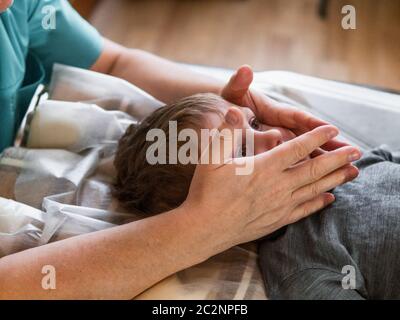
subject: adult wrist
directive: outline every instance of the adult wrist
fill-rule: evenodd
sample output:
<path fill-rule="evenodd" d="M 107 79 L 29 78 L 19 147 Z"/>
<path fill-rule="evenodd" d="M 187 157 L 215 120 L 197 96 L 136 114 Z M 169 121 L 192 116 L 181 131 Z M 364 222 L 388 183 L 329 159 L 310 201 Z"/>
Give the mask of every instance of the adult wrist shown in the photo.
<path fill-rule="evenodd" d="M 180 224 L 180 227 L 186 240 L 189 245 L 192 254 L 196 264 L 200 263 L 221 252 L 235 245 L 229 242 L 226 234 L 219 232 L 215 221 L 208 218 L 214 215 L 209 213 L 209 209 L 204 209 L 191 204 L 184 204 L 174 210 L 174 211 Z"/>

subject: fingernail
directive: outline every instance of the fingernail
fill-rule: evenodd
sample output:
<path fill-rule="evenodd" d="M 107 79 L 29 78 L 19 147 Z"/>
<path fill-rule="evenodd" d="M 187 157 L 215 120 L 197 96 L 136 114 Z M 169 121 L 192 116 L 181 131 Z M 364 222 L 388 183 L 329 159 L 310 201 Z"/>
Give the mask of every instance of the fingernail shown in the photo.
<path fill-rule="evenodd" d="M 354 152 L 352 152 L 349 156 L 348 158 L 349 162 L 353 162 L 358 160 L 362 157 L 361 156 L 360 152 L 356 151 Z"/>
<path fill-rule="evenodd" d="M 329 139 L 333 139 L 335 137 L 339 134 L 338 130 L 336 128 L 332 128 L 328 133 L 328 137 Z"/>
<path fill-rule="evenodd" d="M 351 179 L 355 179 L 358 176 L 359 172 L 357 168 L 353 167 L 350 167 L 347 171 L 347 175 L 348 179 L 353 180 Z"/>

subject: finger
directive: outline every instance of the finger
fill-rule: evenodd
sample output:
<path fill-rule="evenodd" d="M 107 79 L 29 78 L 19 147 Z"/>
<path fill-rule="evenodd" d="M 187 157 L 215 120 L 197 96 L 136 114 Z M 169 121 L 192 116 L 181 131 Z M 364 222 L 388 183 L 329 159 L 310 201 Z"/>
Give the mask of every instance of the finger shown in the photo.
<path fill-rule="evenodd" d="M 295 124 L 295 130 L 302 134 L 321 126 L 330 125 L 330 124 L 324 121 L 305 111 L 296 109 L 298 110 L 293 112 L 293 120 Z"/>
<path fill-rule="evenodd" d="M 290 129 L 298 136 L 303 135 L 303 134 L 316 128 L 322 126 L 330 125 L 329 123 L 318 118 L 309 113 L 302 110 L 297 109 L 291 106 L 286 106 L 282 104 L 275 111 L 276 116 L 274 122 L 279 124 L 275 125 L 283 126 Z M 349 144 L 345 142 L 335 139 L 333 139 L 320 147 L 327 151 L 331 151 L 342 147 L 349 146 Z M 269 115 L 268 119 L 270 123 L 273 118 Z M 275 112 L 270 112 L 270 115 Z"/>
<path fill-rule="evenodd" d="M 333 203 L 335 200 L 335 196 L 330 193 L 324 193 L 296 207 L 293 212 L 288 223 L 289 224 L 294 223 L 307 217 L 308 216 L 321 210 Z"/>
<path fill-rule="evenodd" d="M 346 146 L 350 146 L 350 144 L 343 141 L 341 141 L 337 139 L 332 139 L 322 146 L 321 145 L 321 149 L 328 151 L 332 151 Z M 292 131 L 297 135 L 295 136 L 299 136 L 312 129 L 306 130 L 305 132 L 305 129 L 292 129 Z"/>
<path fill-rule="evenodd" d="M 293 192 L 292 199 L 297 203 L 303 203 L 317 197 L 317 196 L 333 189 L 340 185 L 350 181 L 356 178 L 359 174 L 359 170 L 355 167 L 351 165 L 349 165 L 330 174 L 314 183 L 305 186 Z"/>
<path fill-rule="evenodd" d="M 350 144 L 343 141 L 341 141 L 337 139 L 334 139 L 328 142 L 324 145 L 321 148 L 327 151 L 331 151 L 347 146 L 351 146 Z"/>
<path fill-rule="evenodd" d="M 281 103 L 278 102 L 263 95 L 262 100 L 269 108 L 257 108 L 257 109 L 261 115 L 257 114 L 263 122 L 269 125 L 275 126 L 279 126 L 287 128 L 293 130 L 297 135 L 301 135 L 309 131 L 321 126 L 329 125 L 330 124 L 320 119 L 305 111 L 299 109 L 293 106 Z"/>
<path fill-rule="evenodd" d="M 275 112 L 276 116 L 274 122 L 279 123 L 279 125 L 290 129 L 298 136 L 299 136 L 318 127 L 323 126 L 330 125 L 329 123 L 323 120 L 318 118 L 311 114 L 302 110 L 297 109 L 291 106 L 288 106 L 274 102 L 271 102 L 277 104 Z M 321 146 L 323 150 L 331 151 L 345 146 L 349 146 L 349 144 L 345 142 L 334 139 Z"/>
<path fill-rule="evenodd" d="M 264 94 L 256 94 L 254 97 L 255 105 L 253 109 L 259 119 L 264 123 L 271 126 L 278 126 L 290 129 L 298 136 L 302 135 L 318 127 L 323 126 L 330 125 L 329 123 L 316 117 L 310 113 L 299 109 L 293 106 L 278 102 L 275 100 L 270 98 Z M 330 151 L 349 144 L 335 140 L 331 142 L 329 141 L 326 145 L 322 146 L 325 150 Z"/>
<path fill-rule="evenodd" d="M 345 147 L 343 148 L 329 152 L 317 157 L 303 162 L 289 169 L 292 183 L 291 186 L 294 189 L 304 186 L 317 181 L 323 177 L 350 163 L 360 159 L 361 155 L 360 151 L 356 148 L 352 147 Z"/>
<path fill-rule="evenodd" d="M 312 131 L 308 132 L 303 135 L 282 144 L 266 153 L 258 155 L 256 161 L 263 161 L 263 157 L 273 157 L 277 161 L 273 161 L 276 165 L 275 169 L 280 170 L 284 170 L 309 156 L 312 152 L 328 141 L 334 138 L 339 133 L 338 129 L 332 126 L 324 126 L 316 128 Z"/>
<path fill-rule="evenodd" d="M 236 104 L 241 105 L 242 100 L 245 95 L 248 91 L 251 84 L 253 80 L 253 72 L 250 66 L 244 65 L 239 68 L 236 72 L 230 79 L 228 83 L 224 88 L 222 92 L 222 97 L 231 102 Z"/>

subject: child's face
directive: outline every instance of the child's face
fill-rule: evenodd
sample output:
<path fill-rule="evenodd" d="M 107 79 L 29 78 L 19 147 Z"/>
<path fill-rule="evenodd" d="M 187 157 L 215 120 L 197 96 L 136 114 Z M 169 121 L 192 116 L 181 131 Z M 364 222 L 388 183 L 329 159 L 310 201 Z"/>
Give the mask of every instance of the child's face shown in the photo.
<path fill-rule="evenodd" d="M 250 108 L 233 106 L 230 106 L 226 109 L 224 122 L 232 129 L 242 129 L 244 130 L 249 129 L 253 130 L 254 136 L 254 154 L 256 155 L 270 150 L 284 142 L 294 139 L 296 136 L 291 130 L 280 127 L 272 127 L 262 123 L 257 119 L 254 113 Z M 223 120 L 217 116 L 211 116 L 209 119 L 209 125 L 213 128 L 219 128 L 222 124 Z M 246 144 L 244 140 L 242 144 Z"/>

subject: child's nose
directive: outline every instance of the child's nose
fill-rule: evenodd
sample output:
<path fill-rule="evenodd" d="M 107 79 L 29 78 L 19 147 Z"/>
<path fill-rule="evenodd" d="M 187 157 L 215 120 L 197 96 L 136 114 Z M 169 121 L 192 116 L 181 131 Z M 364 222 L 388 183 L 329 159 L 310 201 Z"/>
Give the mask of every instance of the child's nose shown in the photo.
<path fill-rule="evenodd" d="M 270 150 L 283 143 L 283 139 L 282 134 L 279 130 L 275 129 L 273 129 L 263 132 L 257 132 L 255 136 L 255 154 L 257 154 Z"/>

